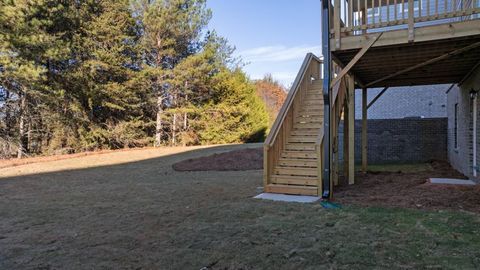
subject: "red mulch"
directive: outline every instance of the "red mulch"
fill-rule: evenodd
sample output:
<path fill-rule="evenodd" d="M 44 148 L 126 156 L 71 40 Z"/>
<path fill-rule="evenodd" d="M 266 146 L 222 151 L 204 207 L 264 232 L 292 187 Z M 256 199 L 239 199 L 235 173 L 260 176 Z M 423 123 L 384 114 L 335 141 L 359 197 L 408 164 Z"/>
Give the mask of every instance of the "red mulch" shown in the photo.
<path fill-rule="evenodd" d="M 259 170 L 263 169 L 263 153 L 262 148 L 255 148 L 253 149 L 249 149 L 237 150 L 198 158 L 185 160 L 177 163 L 172 166 L 174 170 L 179 171 L 234 171 L 255 170 Z"/>
<path fill-rule="evenodd" d="M 447 162 L 435 161 L 430 164 L 433 169 L 419 172 L 379 172 L 357 173 L 355 178 L 356 184 L 351 186 L 342 184 L 334 189 L 334 200 L 342 204 L 349 205 L 395 207 L 440 210 L 440 209 L 465 210 L 480 213 L 480 186 L 441 185 L 428 183 L 428 178 L 454 178 L 465 179 L 465 176 L 456 171 Z M 221 171 L 260 170 L 263 166 L 263 153 L 261 148 L 253 149 L 238 150 L 184 161 L 174 164 L 173 168 L 178 171 Z"/>

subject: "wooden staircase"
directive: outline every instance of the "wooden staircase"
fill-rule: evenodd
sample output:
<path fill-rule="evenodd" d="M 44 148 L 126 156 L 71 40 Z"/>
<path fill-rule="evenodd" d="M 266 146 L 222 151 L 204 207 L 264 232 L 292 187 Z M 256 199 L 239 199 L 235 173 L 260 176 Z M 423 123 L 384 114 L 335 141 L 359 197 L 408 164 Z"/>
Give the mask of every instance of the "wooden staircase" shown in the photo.
<path fill-rule="evenodd" d="M 322 84 L 322 80 L 317 80 L 312 83 L 305 96 L 298 111 L 295 116 L 291 132 L 287 139 L 284 150 L 282 150 L 280 158 L 273 171 L 271 177 L 271 184 L 268 185 L 267 192 L 294 194 L 313 195 L 318 195 L 318 163 L 320 159 L 317 154 L 315 143 L 320 132 L 323 127 L 323 107 Z"/>
<path fill-rule="evenodd" d="M 301 70 L 273 127 L 266 141 L 264 151 L 264 184 L 266 192 L 276 193 L 321 196 L 321 145 L 323 137 L 323 128 L 324 106 L 322 87 L 323 82 L 320 78 L 320 69 L 321 61 L 310 53 L 305 60 Z"/>

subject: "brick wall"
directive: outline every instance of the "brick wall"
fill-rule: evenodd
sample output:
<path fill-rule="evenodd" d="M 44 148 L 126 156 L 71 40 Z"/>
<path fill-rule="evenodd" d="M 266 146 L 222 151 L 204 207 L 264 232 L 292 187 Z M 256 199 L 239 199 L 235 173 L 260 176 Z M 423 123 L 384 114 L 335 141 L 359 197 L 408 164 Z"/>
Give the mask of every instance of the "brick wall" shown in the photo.
<path fill-rule="evenodd" d="M 449 161 L 454 168 L 466 175 L 471 175 L 472 159 L 472 108 L 469 95 L 455 86 L 448 94 L 448 103 L 447 107 L 448 113 L 448 153 Z M 455 103 L 458 107 L 458 115 L 457 147 L 455 147 L 455 122 L 454 118 L 455 110 Z"/>
<path fill-rule="evenodd" d="M 446 111 L 447 99 L 446 91 L 451 85 L 428 85 L 426 86 L 398 87 L 389 88 L 368 110 L 368 119 L 402 119 L 406 117 L 442 118 L 447 116 L 447 109 Z M 355 95 L 355 107 L 356 119 L 361 119 L 362 111 L 362 91 L 357 88 Z M 367 99 L 369 103 L 377 94 L 381 92 L 382 88 L 372 88 L 367 90 Z"/>
<path fill-rule="evenodd" d="M 433 118 L 429 119 L 394 119 L 368 120 L 368 164 L 397 163 L 406 163 L 425 162 L 431 160 L 447 160 L 447 118 Z M 355 120 L 355 162 L 361 163 L 361 120 Z M 340 155 L 343 155 L 343 123 L 340 127 L 339 147 Z"/>
<path fill-rule="evenodd" d="M 472 162 L 473 156 L 473 102 L 470 97 L 470 90 L 480 91 L 480 68 L 476 68 L 478 69 L 465 81 L 461 87 L 455 87 L 450 90 L 447 95 L 448 130 L 448 155 L 449 161 L 454 168 L 474 180 L 480 181 L 480 171 L 475 179 L 473 176 L 474 167 Z M 480 95 L 477 99 L 477 151 L 475 154 L 477 158 L 477 173 L 480 162 Z M 455 113 L 455 104 L 458 104 L 458 131 L 457 136 L 458 144 L 455 148 L 454 140 L 455 136 L 454 127 L 455 121 L 454 117 Z"/>

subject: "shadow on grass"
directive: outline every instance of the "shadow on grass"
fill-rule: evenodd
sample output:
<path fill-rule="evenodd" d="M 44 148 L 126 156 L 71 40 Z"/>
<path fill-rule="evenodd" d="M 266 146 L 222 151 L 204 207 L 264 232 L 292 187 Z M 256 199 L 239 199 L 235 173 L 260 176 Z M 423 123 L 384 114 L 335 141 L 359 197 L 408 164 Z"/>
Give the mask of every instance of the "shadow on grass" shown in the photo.
<path fill-rule="evenodd" d="M 82 156 L 50 161 L 43 161 L 3 168 L 0 171 L 13 171 L 18 175 L 12 176 L 8 175 L 3 177 L 0 173 L 0 182 L 13 179 L 20 180 L 24 179 L 29 176 L 37 176 L 60 173 L 89 171 L 97 169 L 100 171 L 104 171 L 114 170 L 118 167 L 133 167 L 146 165 L 151 166 L 150 170 L 155 170 L 160 167 L 165 168 L 166 164 L 172 165 L 176 162 L 191 159 L 203 157 L 215 154 L 225 153 L 230 151 L 255 148 L 261 147 L 262 143 L 253 143 L 249 144 L 223 145 L 210 146 L 184 151 L 178 150 L 178 153 L 167 154 L 163 155 L 162 150 L 170 148 L 146 149 L 132 149 L 130 152 L 134 155 L 143 151 L 148 151 L 152 152 L 157 151 L 160 156 L 152 157 L 145 157 L 133 158 L 137 160 L 115 161 L 111 162 L 115 164 L 98 165 L 94 164 L 95 161 L 90 159 L 102 158 L 107 159 L 114 158 L 116 154 L 121 155 L 125 155 L 128 151 L 124 151 L 101 153 L 94 155 Z M 22 172 L 22 168 L 30 166 L 41 166 L 40 172 Z M 63 163 L 68 163 L 72 164 L 76 162 L 85 163 L 84 167 L 78 168 L 70 168 L 77 166 L 82 166 L 84 165 L 68 165 L 64 168 L 57 166 L 58 162 Z M 46 168 L 47 171 L 42 171 Z M 150 168 L 143 168 L 148 170 Z"/>

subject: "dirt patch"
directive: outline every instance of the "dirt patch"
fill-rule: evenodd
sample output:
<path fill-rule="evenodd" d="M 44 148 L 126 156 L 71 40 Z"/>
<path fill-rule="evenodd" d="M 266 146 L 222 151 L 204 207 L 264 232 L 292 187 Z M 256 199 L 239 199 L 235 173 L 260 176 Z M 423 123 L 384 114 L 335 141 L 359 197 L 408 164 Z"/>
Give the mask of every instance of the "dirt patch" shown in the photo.
<path fill-rule="evenodd" d="M 437 185 L 428 183 L 428 178 L 434 177 L 445 178 L 454 178 L 465 179 L 465 176 L 453 169 L 447 162 L 435 161 L 430 164 L 431 169 L 417 172 L 368 172 L 367 174 L 357 173 L 355 180 L 356 184 L 352 186 L 342 185 L 336 189 L 335 196 L 335 200 L 341 203 L 368 206 L 382 206 L 408 208 L 433 209 L 461 209 L 480 213 L 480 187 L 472 186 Z"/>
<path fill-rule="evenodd" d="M 263 155 L 262 148 L 254 148 L 252 149 L 246 149 L 230 151 L 230 152 L 214 154 L 209 156 L 192 159 L 189 159 L 176 163 L 172 166 L 174 170 L 179 171 L 236 171 L 259 170 L 263 169 Z"/>
<path fill-rule="evenodd" d="M 335 200 L 346 205 L 377 206 L 439 210 L 440 209 L 465 210 L 480 213 L 480 186 L 462 186 L 429 184 L 427 180 L 433 177 L 466 179 L 466 177 L 452 168 L 446 161 L 433 161 L 426 164 L 371 166 L 376 171 L 370 171 L 366 174 L 356 173 L 356 185 L 347 186 L 341 178 L 341 185 L 335 188 L 334 193 Z M 178 171 L 227 171 L 260 170 L 263 166 L 263 155 L 262 148 L 236 150 L 198 158 L 184 160 L 171 166 Z"/>

